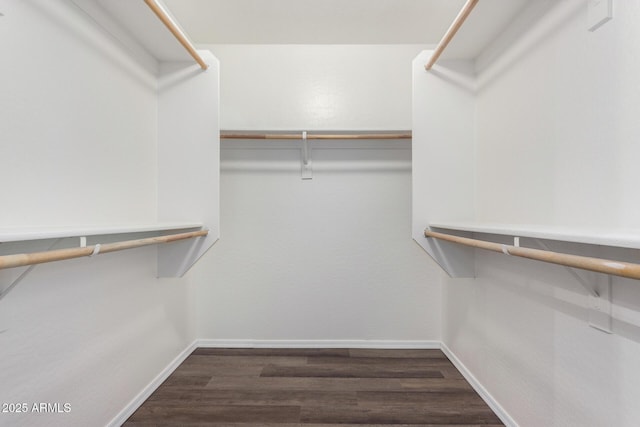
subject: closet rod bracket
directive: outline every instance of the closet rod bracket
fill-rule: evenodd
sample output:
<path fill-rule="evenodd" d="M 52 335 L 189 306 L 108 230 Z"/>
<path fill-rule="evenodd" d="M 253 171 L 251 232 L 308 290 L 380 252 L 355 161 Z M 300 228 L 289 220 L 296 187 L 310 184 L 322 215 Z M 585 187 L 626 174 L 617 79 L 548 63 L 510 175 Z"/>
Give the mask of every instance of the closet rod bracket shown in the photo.
<path fill-rule="evenodd" d="M 582 277 L 575 269 L 571 267 L 565 266 L 566 271 L 574 277 L 582 286 L 588 293 L 590 297 L 599 298 L 600 296 L 597 290 L 597 287 L 593 280 L 588 280 Z M 540 239 L 536 238 L 535 237 L 534 241 L 542 248 L 546 251 L 551 251 L 550 247 Z"/>
<path fill-rule="evenodd" d="M 588 278 L 583 277 L 576 269 L 569 267 L 565 267 L 568 272 L 579 282 L 588 293 L 587 299 L 588 322 L 589 326 L 609 334 L 613 333 L 612 330 L 612 276 L 606 274 L 591 272 L 587 272 Z M 549 246 L 540 239 L 533 239 L 537 244 L 545 250 L 550 251 Z"/>
<path fill-rule="evenodd" d="M 27 276 L 36 266 L 36 264 L 31 265 L 27 266 L 27 268 L 16 278 L 6 287 L 0 292 L 0 301 Z M 47 250 L 52 250 L 63 238 L 56 238 L 50 246 L 48 246 Z"/>
<path fill-rule="evenodd" d="M 596 273 L 596 290 L 597 296 L 588 295 L 588 322 L 591 327 L 610 334 L 613 334 L 612 325 L 612 276 Z"/>
<path fill-rule="evenodd" d="M 301 151 L 302 157 L 301 174 L 302 180 L 308 180 L 312 179 L 312 172 L 311 153 L 309 145 L 309 141 L 307 137 L 307 131 L 302 131 L 302 147 Z"/>

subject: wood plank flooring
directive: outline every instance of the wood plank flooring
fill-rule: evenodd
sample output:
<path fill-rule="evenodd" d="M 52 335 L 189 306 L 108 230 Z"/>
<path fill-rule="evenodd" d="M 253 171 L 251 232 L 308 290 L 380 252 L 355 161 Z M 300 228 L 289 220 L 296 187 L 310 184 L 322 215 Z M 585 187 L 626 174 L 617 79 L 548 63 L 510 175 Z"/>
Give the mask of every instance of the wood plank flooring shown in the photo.
<path fill-rule="evenodd" d="M 381 426 L 503 426 L 498 418 L 471 387 L 440 350 L 301 349 L 223 349 L 197 348 L 125 423 L 126 427 L 221 426 L 274 426 L 300 426 L 315 427 L 376 425 Z"/>

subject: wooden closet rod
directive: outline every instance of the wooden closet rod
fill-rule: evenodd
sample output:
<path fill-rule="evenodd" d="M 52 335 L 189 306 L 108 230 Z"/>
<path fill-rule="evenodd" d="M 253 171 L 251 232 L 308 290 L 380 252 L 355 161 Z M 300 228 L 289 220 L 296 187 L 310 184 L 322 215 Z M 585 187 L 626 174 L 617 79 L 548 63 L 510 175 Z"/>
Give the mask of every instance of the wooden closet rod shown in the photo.
<path fill-rule="evenodd" d="M 429 71 L 439 58 L 442 53 L 461 27 L 479 0 L 467 0 L 467 1 L 435 49 L 429 61 L 425 66 L 425 70 Z"/>
<path fill-rule="evenodd" d="M 640 264 L 629 263 L 604 259 L 574 255 L 501 244 L 492 242 L 456 236 L 427 230 L 424 233 L 425 236 L 473 247 L 541 261 L 601 273 L 634 279 L 640 279 Z"/>
<path fill-rule="evenodd" d="M 167 243 L 207 235 L 209 230 L 200 230 L 200 231 L 181 233 L 134 240 L 124 241 L 106 244 L 97 244 L 92 246 L 63 249 L 24 254 L 17 254 L 0 256 L 0 269 L 25 266 L 63 260 L 95 255 L 156 244 Z"/>
<path fill-rule="evenodd" d="M 200 66 L 205 71 L 208 67 L 208 66 L 197 52 L 191 43 L 177 26 L 171 18 L 161 6 L 159 6 L 155 0 L 144 0 L 149 7 L 163 23 L 167 28 L 187 51 Z"/>
<path fill-rule="evenodd" d="M 305 139 L 312 140 L 333 140 L 338 139 L 345 140 L 368 139 L 382 139 L 386 140 L 401 139 L 412 139 L 412 134 L 410 130 L 397 133 L 391 133 L 369 132 L 349 134 L 322 134 L 308 133 Z M 220 134 L 220 139 L 275 139 L 298 140 L 303 138 L 302 133 L 245 133 L 229 131 Z"/>

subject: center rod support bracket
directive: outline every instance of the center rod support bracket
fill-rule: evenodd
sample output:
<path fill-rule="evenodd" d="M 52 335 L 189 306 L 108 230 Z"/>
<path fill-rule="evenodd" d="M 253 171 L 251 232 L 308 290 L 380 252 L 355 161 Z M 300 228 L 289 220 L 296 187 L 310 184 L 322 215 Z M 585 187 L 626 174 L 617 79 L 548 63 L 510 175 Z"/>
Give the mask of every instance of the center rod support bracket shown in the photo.
<path fill-rule="evenodd" d="M 301 151 L 302 157 L 301 174 L 302 180 L 308 180 L 312 179 L 312 170 L 311 153 L 309 145 L 309 141 L 307 137 L 307 131 L 302 131 L 302 147 Z"/>
<path fill-rule="evenodd" d="M 612 276 L 604 274 L 592 272 L 587 272 L 588 278 L 583 277 L 576 269 L 567 266 L 565 268 L 582 286 L 588 293 L 587 299 L 588 322 L 589 326 L 604 332 L 612 334 Z M 537 244 L 545 250 L 550 251 L 549 246 L 540 239 L 533 239 Z"/>

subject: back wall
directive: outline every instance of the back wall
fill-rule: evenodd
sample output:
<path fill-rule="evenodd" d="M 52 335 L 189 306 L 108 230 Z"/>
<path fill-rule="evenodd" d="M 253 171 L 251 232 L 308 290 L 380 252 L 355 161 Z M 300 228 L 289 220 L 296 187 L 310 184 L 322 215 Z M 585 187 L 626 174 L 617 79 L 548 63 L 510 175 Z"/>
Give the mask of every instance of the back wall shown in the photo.
<path fill-rule="evenodd" d="M 425 47 L 418 45 L 204 45 L 203 48 L 211 50 L 221 62 L 221 129 L 298 129 L 353 130 L 372 129 L 411 129 L 411 61 Z"/>
<path fill-rule="evenodd" d="M 429 340 L 440 340 L 440 272 L 410 237 L 411 144 L 406 141 L 312 143 L 313 180 L 301 180 L 300 143 L 227 141 L 223 144 L 221 156 L 221 239 L 194 269 L 191 276 L 197 285 L 198 337 L 232 343 L 320 345 L 335 344 L 422 345 Z M 411 61 L 421 46 L 265 46 L 208 46 L 221 61 L 221 120 L 223 129 L 322 130 L 411 129 Z"/>

